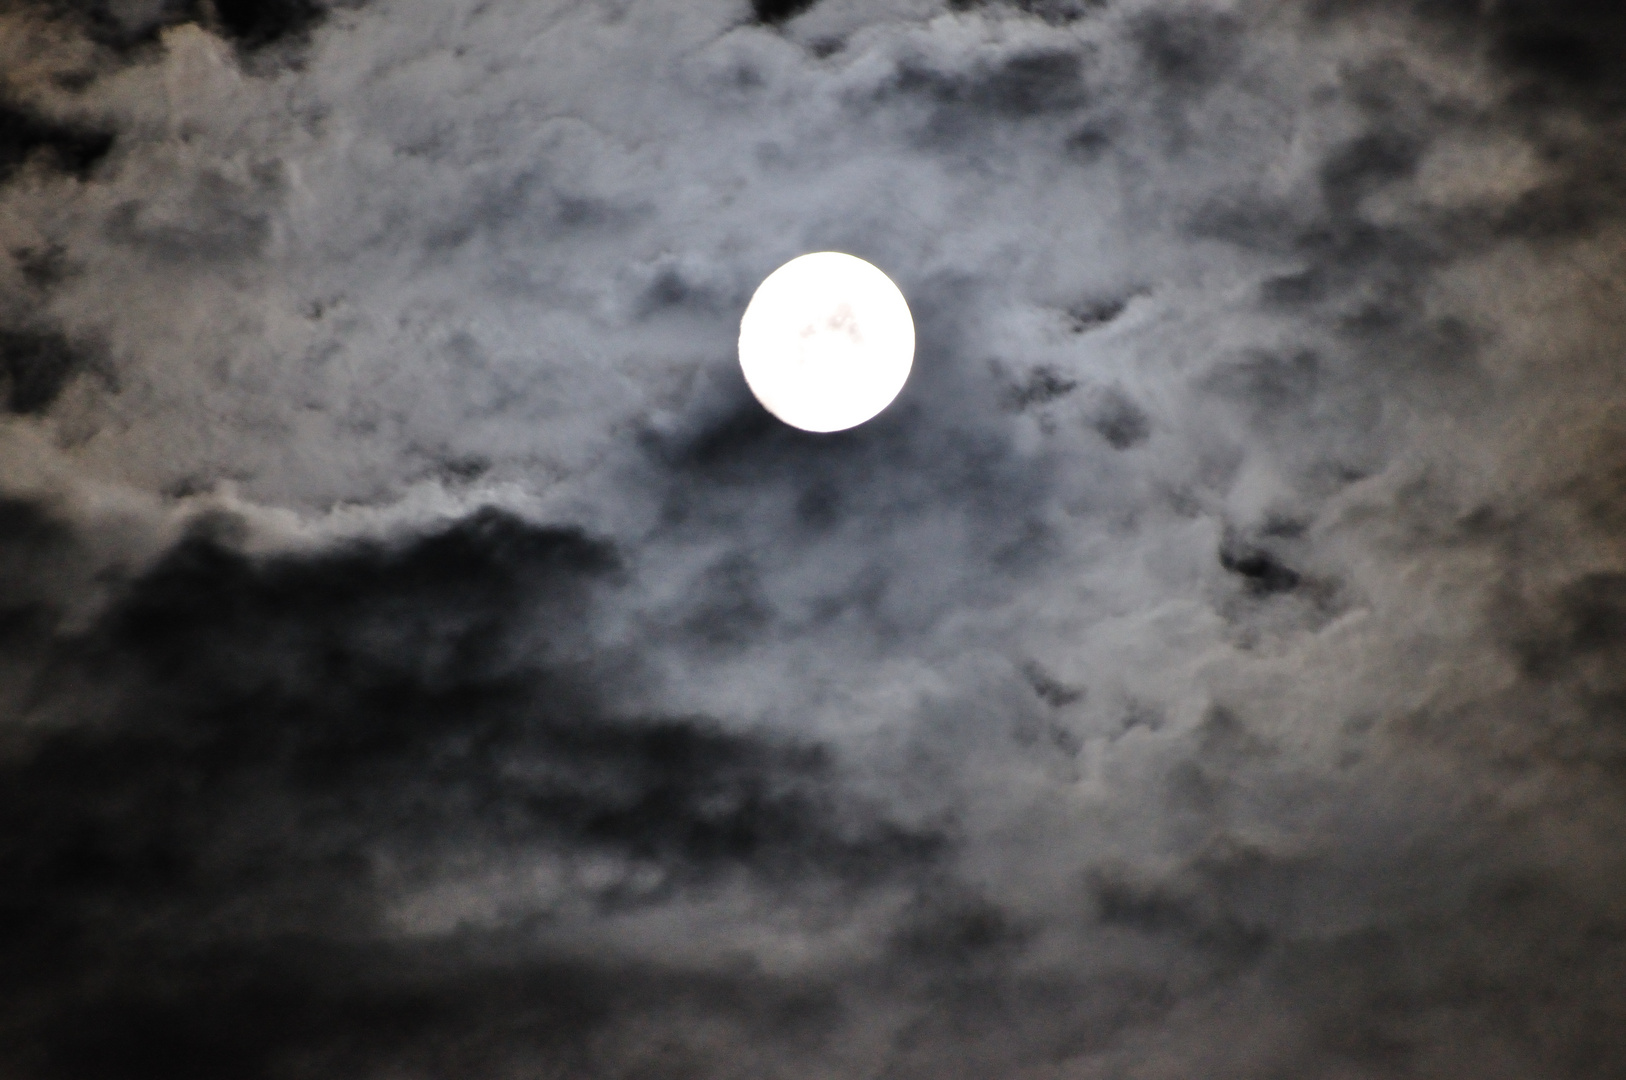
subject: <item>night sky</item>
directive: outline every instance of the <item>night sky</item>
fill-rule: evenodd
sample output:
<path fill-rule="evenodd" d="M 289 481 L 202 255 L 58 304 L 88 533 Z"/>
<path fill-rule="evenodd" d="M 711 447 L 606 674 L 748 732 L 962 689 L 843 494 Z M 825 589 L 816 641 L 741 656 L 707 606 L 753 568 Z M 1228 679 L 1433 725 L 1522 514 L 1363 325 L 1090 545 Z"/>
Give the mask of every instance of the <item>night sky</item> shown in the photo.
<path fill-rule="evenodd" d="M 1626 6 L 1589 0 L 0 0 L 0 1080 L 1615 1080 L 1626 1075 Z M 750 398 L 734 348 L 755 285 L 792 256 L 846 251 L 880 266 L 909 298 L 919 341 L 910 384 L 875 421 L 829 436 L 791 430 Z"/>

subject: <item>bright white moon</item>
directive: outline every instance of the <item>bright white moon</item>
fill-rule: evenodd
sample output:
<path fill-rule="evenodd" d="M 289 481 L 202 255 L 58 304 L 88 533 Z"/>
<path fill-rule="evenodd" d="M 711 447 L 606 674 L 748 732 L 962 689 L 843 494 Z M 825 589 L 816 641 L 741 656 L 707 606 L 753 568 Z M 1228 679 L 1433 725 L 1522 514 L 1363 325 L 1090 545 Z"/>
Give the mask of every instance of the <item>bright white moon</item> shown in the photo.
<path fill-rule="evenodd" d="M 787 424 L 811 432 L 832 432 L 854 427 L 879 414 L 902 390 L 912 367 L 916 334 L 908 305 L 898 288 L 881 270 L 861 259 L 839 252 L 815 252 L 791 260 L 770 274 L 757 289 L 742 318 L 739 345 L 740 362 L 747 383 L 762 405 Z"/>

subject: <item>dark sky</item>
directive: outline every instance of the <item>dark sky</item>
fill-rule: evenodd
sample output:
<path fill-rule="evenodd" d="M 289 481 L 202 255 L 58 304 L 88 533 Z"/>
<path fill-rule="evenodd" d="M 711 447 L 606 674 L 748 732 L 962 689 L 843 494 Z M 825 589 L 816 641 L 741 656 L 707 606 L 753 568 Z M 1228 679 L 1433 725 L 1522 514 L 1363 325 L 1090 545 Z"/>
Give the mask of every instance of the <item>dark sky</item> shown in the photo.
<path fill-rule="evenodd" d="M 58 0 L 5 0 L 0 13 L 0 1070 L 3 1080 L 1606 1080 L 1626 1076 L 1626 13 L 1614 0 L 1008 0 Z M 920 340 L 911 384 L 879 419 L 835 436 L 786 429 L 751 401 L 733 354 L 740 314 L 759 280 L 793 255 L 834 248 L 875 262 L 909 297 Z"/>

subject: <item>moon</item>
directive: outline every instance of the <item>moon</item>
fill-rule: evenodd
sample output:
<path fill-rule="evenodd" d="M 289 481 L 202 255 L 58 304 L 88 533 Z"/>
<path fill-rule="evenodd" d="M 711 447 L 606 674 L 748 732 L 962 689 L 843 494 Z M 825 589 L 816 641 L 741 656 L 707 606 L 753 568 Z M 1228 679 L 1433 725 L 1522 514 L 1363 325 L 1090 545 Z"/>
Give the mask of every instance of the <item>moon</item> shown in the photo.
<path fill-rule="evenodd" d="M 779 267 L 760 283 L 742 317 L 739 344 L 740 365 L 748 385 L 760 403 L 782 421 L 801 430 L 824 433 L 848 429 L 875 417 L 895 399 L 911 373 L 915 343 L 914 325 L 905 297 L 885 273 L 860 258 L 832 250 L 801 255 Z"/>

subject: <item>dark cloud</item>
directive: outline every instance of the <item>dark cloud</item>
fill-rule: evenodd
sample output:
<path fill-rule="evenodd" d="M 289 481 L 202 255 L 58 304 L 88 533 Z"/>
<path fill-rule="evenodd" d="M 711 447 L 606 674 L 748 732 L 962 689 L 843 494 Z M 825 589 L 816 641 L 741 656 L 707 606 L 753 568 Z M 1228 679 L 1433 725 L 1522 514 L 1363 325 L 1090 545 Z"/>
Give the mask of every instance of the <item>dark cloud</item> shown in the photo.
<path fill-rule="evenodd" d="M 112 133 L 72 124 L 57 122 L 21 107 L 0 102 L 0 183 L 9 178 L 18 168 L 32 160 L 83 179 L 106 157 L 113 147 L 114 137 Z"/>
<path fill-rule="evenodd" d="M 1237 54 L 1237 38 L 1242 28 L 1232 17 L 1197 6 L 1184 8 L 1175 5 L 1169 10 L 1151 9 L 1134 23 L 1134 35 L 1142 61 L 1148 68 L 1155 85 L 1166 92 L 1177 94 L 1197 94 L 1212 87 L 1225 73 Z"/>
<path fill-rule="evenodd" d="M 699 720 L 618 720 L 604 715 L 583 675 L 553 670 L 547 658 L 580 615 L 579 583 L 613 570 L 613 554 L 571 531 L 538 529 L 487 511 L 433 535 L 394 546 L 367 545 L 308 558 L 247 559 L 207 535 L 184 542 L 135 582 L 62 662 L 121 687 L 112 715 L 88 728 L 49 737 L 21 767 L 14 789 L 27 789 L 30 776 L 57 777 L 20 802 L 52 799 L 70 819 L 91 811 L 91 788 L 69 794 L 62 777 L 97 778 L 123 758 L 151 761 L 120 794 L 103 789 L 109 805 L 133 805 L 183 789 L 195 794 L 181 821 L 161 822 L 158 809 L 130 814 L 132 828 L 189 834 L 210 828 L 209 793 L 231 800 L 247 787 L 288 784 L 320 804 L 339 797 L 385 831 L 493 830 L 512 841 L 555 835 L 572 844 L 601 843 L 646 858 L 705 864 L 718 860 L 763 864 L 774 847 L 786 858 L 813 857 L 828 841 L 832 858 L 864 862 L 862 844 L 847 852 L 838 837 L 816 840 L 817 797 L 829 765 L 818 750 L 758 743 Z M 438 820 L 432 795 L 419 784 L 451 765 L 450 819 Z M 83 834 L 81 824 L 48 827 L 36 802 L 35 834 L 49 863 L 50 837 Z M 119 877 L 119 854 L 93 847 L 73 857 Z M 112 850 L 143 843 L 118 839 L 118 821 L 103 820 Z M 523 625 L 541 615 L 540 637 Z"/>
<path fill-rule="evenodd" d="M 1166 884 L 1141 883 L 1106 869 L 1093 876 L 1092 887 L 1096 918 L 1106 926 L 1152 936 L 1173 935 L 1187 940 L 1198 949 L 1236 963 L 1246 963 L 1259 957 L 1270 944 L 1269 930 L 1263 925 L 1250 925 L 1229 911 L 1204 909 L 1215 900 L 1206 890 L 1194 889 L 1186 894 Z"/>
<path fill-rule="evenodd" d="M 1617 6 L 1598 0 L 1558 0 L 1552 3 L 1519 0 L 1488 6 L 1442 0 L 1427 0 L 1415 6 L 1423 15 L 1486 35 L 1498 60 L 1530 80 L 1527 91 L 1535 103 L 1567 99 L 1614 111 L 1622 104 L 1621 91 L 1626 88 L 1619 76 L 1620 61 L 1626 57 L 1626 18 Z"/>
<path fill-rule="evenodd" d="M 1242 578 L 1248 590 L 1260 596 L 1293 591 L 1301 584 L 1302 576 L 1264 549 L 1247 547 L 1236 543 L 1228 543 L 1222 547 L 1219 556 L 1221 566 Z"/>
<path fill-rule="evenodd" d="M 276 186 L 276 177 L 261 176 L 246 184 L 217 175 L 204 174 L 188 194 L 184 216 L 175 215 L 172 207 L 131 198 L 108 215 L 107 230 L 111 240 L 149 249 L 155 256 L 176 262 L 244 259 L 259 253 L 269 238 L 269 222 L 262 208 L 265 190 Z"/>
<path fill-rule="evenodd" d="M 1008 7 L 1021 13 L 1034 16 L 1051 25 L 1064 25 L 1077 21 L 1106 6 L 1105 0 L 951 0 L 949 5 L 952 9 L 961 11 L 972 10 L 982 7 Z"/>
<path fill-rule="evenodd" d="M 489 959 L 471 966 L 462 958 L 449 971 L 445 946 L 363 947 L 279 941 L 257 948 L 215 949 L 183 959 L 170 951 L 128 953 L 132 967 L 148 961 L 147 980 L 97 985 L 74 1018 L 41 1032 L 41 1051 L 28 1064 L 32 1075 L 130 1080 L 181 1073 L 248 1078 L 283 1076 L 310 1068 L 372 1072 L 409 1062 L 416 1068 L 485 1072 L 521 1067 L 614 1070 L 636 1069 L 641 1050 L 671 1067 L 706 1068 L 706 1041 L 682 1026 L 686 1018 L 729 1016 L 742 1034 L 789 1044 L 817 1045 L 840 1006 L 828 989 L 791 986 L 747 974 L 727 977 L 527 955 L 521 941 L 491 941 Z M 670 1032 L 658 1049 L 641 1047 L 635 1016 L 659 1023 Z"/>
<path fill-rule="evenodd" d="M 1067 311 L 1071 329 L 1076 333 L 1082 333 L 1106 325 L 1123 313 L 1128 303 L 1127 299 L 1116 298 L 1101 300 L 1086 300 L 1069 307 Z"/>
<path fill-rule="evenodd" d="M 212 9 L 221 29 L 233 40 L 250 49 L 288 40 L 297 40 L 308 34 L 327 14 L 327 6 L 317 0 L 213 0 Z"/>
<path fill-rule="evenodd" d="M 893 88 L 896 93 L 929 101 L 934 107 L 927 124 L 927 133 L 935 140 L 957 141 L 978 136 L 980 119 L 1011 121 L 1072 110 L 1086 102 L 1083 60 L 1075 51 L 1063 49 L 1022 51 L 968 71 L 943 71 L 924 64 L 906 61 L 900 65 Z"/>
<path fill-rule="evenodd" d="M 39 291 L 45 291 L 58 284 L 71 275 L 72 269 L 66 262 L 64 249 L 59 245 L 48 245 L 41 249 L 25 247 L 14 250 L 12 254 L 25 285 Z"/>
<path fill-rule="evenodd" d="M 31 500 L 9 499 L 0 502 L 0 550 L 5 554 L 0 564 L 0 582 L 5 600 L 0 605 L 0 640 L 3 644 L 5 664 L 0 669 L 0 688 L 7 710 L 16 709 L 29 698 L 35 674 L 49 648 L 52 633 L 62 614 L 62 598 L 56 594 L 73 550 L 72 530 Z"/>
<path fill-rule="evenodd" d="M 752 12 L 758 22 L 770 25 L 776 25 L 794 18 L 814 6 L 817 0 L 752 0 Z"/>
<path fill-rule="evenodd" d="M 42 4 L 38 6 L 82 21 L 88 34 L 96 41 L 121 50 L 151 43 L 162 29 L 196 17 L 199 6 L 192 0 L 89 0 L 81 3 Z"/>
<path fill-rule="evenodd" d="M 1077 381 L 1064 378 L 1052 368 L 1042 366 L 1031 370 L 1022 384 L 1010 387 L 1006 396 L 1010 406 L 1019 411 L 1034 406 L 1048 403 L 1072 393 L 1078 386 Z"/>
<path fill-rule="evenodd" d="M 1038 697 L 1048 705 L 1054 708 L 1061 708 L 1081 701 L 1085 696 L 1085 688 L 1066 685 L 1058 680 L 1037 663 L 1029 662 L 1023 666 L 1023 672 Z"/>
<path fill-rule="evenodd" d="M 1091 427 L 1114 449 L 1128 449 L 1143 443 L 1150 437 L 1150 421 L 1145 411 L 1120 391 L 1109 389 L 1100 394 L 1094 406 L 1090 420 Z"/>
<path fill-rule="evenodd" d="M 1619 216 L 1620 157 L 1592 132 L 1563 131 L 1552 122 L 1566 110 L 1578 110 L 1593 122 L 1613 127 L 1619 123 L 1626 87 L 1618 75 L 1626 56 L 1626 21 L 1615 6 L 1578 0 L 1547 4 L 1521 1 L 1488 5 L 1429 0 L 1418 4 L 1320 7 L 1321 15 L 1335 20 L 1374 8 L 1412 11 L 1449 33 L 1464 49 L 1481 51 L 1507 80 L 1497 88 L 1493 107 L 1476 118 L 1479 123 L 1516 130 L 1535 143 L 1548 172 L 1542 180 L 1496 208 L 1481 207 L 1453 227 L 1452 247 L 1463 245 L 1462 228 L 1485 229 L 1487 224 L 1497 233 L 1539 238 L 1567 235 L 1596 228 L 1601 221 Z M 1361 137 L 1327 165 L 1328 199 L 1351 193 L 1350 188 L 1394 178 L 1411 170 L 1426 147 L 1418 138 L 1425 130 L 1414 125 L 1408 130 L 1383 129 Z M 1381 67 L 1382 80 L 1363 80 L 1361 100 L 1393 121 L 1408 110 L 1395 108 L 1400 88 L 1409 86 L 1410 102 L 1448 110 L 1460 107 L 1421 87 L 1415 76 L 1392 60 Z M 1509 168 L 1488 163 L 1491 170 Z"/>
<path fill-rule="evenodd" d="M 143 1077 L 192 1070 L 242 1077 L 276 1076 L 311 1060 L 371 1070 L 403 1057 L 426 1063 L 472 1039 L 475 1056 L 524 1050 L 566 1062 L 597 1029 L 658 1000 L 624 981 L 655 984 L 773 1026 L 815 1025 L 818 990 L 765 983 L 750 993 L 737 980 L 565 959 L 559 944 L 496 927 L 437 942 L 394 937 L 383 924 L 393 893 L 461 858 L 614 856 L 651 877 L 626 872 L 587 887 L 594 906 L 648 905 L 737 870 L 776 888 L 818 877 L 865 887 L 930 864 L 942 839 L 867 816 L 860 799 L 839 797 L 839 775 L 824 748 L 729 731 L 703 718 L 644 719 L 607 713 L 599 681 L 558 655 L 594 581 L 616 572 L 613 552 L 581 535 L 486 511 L 423 537 L 258 560 L 233 551 L 216 526 L 185 541 L 125 588 L 95 625 L 38 662 L 37 709 L 57 695 L 91 690 L 101 704 L 68 728 L 40 731 L 6 752 L 0 830 L 5 839 L 5 1000 L 22 1036 L 6 1067 L 39 1076 Z M 63 525 L 21 503 L 5 514 L 4 548 L 20 573 L 59 542 Z M 37 623 L 26 604 L 6 614 L 13 635 Z M 526 920 L 553 919 L 539 897 L 524 905 Z M 402 868 L 394 885 L 380 877 L 380 861 Z M 468 967 L 470 946 L 491 958 Z"/>
<path fill-rule="evenodd" d="M 335 5 L 319 0 L 69 0 L 36 0 L 28 6 L 77 22 L 94 41 L 125 53 L 152 45 L 165 29 L 188 23 L 205 24 L 248 51 L 305 40 Z"/>
<path fill-rule="evenodd" d="M 52 404 L 73 376 L 88 365 L 87 355 L 84 349 L 71 343 L 60 333 L 23 330 L 0 330 L 0 386 L 4 392 L 6 408 L 12 413 L 25 415 L 40 414 Z"/>

